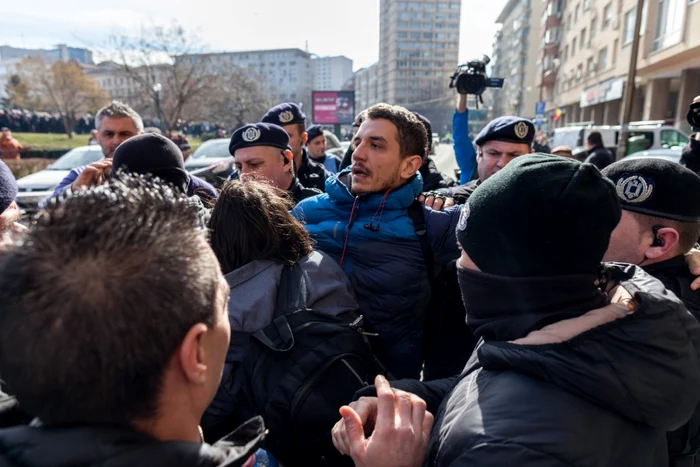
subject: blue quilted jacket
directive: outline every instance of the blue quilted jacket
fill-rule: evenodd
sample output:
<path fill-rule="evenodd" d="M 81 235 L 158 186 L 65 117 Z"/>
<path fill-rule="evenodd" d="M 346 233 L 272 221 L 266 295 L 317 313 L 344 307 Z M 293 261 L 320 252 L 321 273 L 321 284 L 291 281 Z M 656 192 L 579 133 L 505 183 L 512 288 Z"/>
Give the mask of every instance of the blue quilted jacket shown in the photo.
<path fill-rule="evenodd" d="M 407 209 L 421 192 L 423 183 L 419 173 L 406 184 L 390 192 L 386 198 L 383 193 L 353 196 L 347 185 L 350 174 L 349 168 L 326 180 L 326 193 L 301 201 L 293 211 L 293 215 L 303 223 L 317 244 L 316 248 L 328 254 L 340 262 L 355 290 L 365 321 L 373 332 L 379 333 L 382 341 L 391 343 L 405 339 L 418 328 L 422 329 L 422 318 L 431 295 L 426 266 L 419 241 L 412 220 L 408 217 Z M 459 256 L 455 231 L 459 216 L 459 207 L 450 208 L 440 212 L 423 207 L 427 234 L 434 255 L 436 267 Z"/>

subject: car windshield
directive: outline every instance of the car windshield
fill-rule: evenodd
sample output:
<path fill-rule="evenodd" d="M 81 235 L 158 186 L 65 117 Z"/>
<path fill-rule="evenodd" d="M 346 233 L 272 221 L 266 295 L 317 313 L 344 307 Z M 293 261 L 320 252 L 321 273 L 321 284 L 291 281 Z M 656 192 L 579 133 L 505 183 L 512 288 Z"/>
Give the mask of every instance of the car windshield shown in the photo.
<path fill-rule="evenodd" d="M 208 141 L 202 144 L 191 156 L 192 159 L 213 158 L 224 158 L 230 156 L 229 149 L 229 139 L 218 139 L 220 140 Z"/>
<path fill-rule="evenodd" d="M 100 160 L 104 157 L 100 147 L 96 145 L 96 148 L 87 150 L 73 149 L 61 157 L 47 169 L 51 170 L 68 170 L 90 164 Z"/>

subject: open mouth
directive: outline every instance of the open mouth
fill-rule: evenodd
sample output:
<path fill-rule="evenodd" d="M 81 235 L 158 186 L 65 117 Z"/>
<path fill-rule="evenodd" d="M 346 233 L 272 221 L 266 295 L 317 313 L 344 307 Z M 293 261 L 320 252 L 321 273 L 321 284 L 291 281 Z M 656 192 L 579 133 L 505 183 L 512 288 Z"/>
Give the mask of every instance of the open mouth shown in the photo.
<path fill-rule="evenodd" d="M 361 166 L 353 166 L 352 168 L 352 172 L 351 172 L 353 177 L 367 177 L 371 174 L 370 173 L 367 169 Z"/>

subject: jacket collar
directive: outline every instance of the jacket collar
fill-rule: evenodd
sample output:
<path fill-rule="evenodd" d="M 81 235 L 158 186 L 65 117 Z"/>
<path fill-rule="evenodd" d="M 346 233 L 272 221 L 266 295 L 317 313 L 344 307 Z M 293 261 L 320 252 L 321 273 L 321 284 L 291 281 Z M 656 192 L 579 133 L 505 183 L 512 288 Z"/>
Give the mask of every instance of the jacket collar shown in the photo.
<path fill-rule="evenodd" d="M 364 208 L 377 210 L 384 201 L 384 208 L 390 210 L 405 208 L 411 205 L 416 198 L 421 194 L 423 187 L 423 179 L 418 171 L 407 183 L 389 192 L 384 200 L 386 193 L 376 193 L 362 194 L 357 197 Z M 350 192 L 351 176 L 351 166 L 344 170 L 333 177 L 329 177 L 326 181 L 326 192 L 333 203 L 340 206 L 351 207 L 355 201 L 355 196 Z"/>

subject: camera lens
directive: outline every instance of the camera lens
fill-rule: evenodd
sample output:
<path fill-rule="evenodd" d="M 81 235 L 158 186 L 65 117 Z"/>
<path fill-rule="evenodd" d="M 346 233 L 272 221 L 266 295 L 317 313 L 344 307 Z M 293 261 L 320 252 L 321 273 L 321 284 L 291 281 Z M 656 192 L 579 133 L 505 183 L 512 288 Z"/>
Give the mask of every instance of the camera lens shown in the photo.
<path fill-rule="evenodd" d="M 688 123 L 695 129 L 700 129 L 700 103 L 693 103 L 690 107 L 687 117 Z"/>

